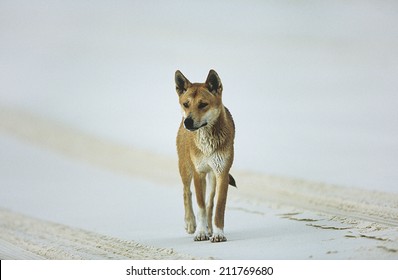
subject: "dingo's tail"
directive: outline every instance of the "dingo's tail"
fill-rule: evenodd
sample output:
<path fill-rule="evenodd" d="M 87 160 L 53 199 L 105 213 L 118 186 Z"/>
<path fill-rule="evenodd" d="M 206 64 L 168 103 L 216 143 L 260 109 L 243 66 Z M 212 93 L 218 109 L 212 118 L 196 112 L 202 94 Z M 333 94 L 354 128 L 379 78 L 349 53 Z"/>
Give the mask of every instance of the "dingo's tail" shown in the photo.
<path fill-rule="evenodd" d="M 233 175 L 229 174 L 229 185 L 230 185 L 237 188 L 235 180 L 232 176 Z"/>

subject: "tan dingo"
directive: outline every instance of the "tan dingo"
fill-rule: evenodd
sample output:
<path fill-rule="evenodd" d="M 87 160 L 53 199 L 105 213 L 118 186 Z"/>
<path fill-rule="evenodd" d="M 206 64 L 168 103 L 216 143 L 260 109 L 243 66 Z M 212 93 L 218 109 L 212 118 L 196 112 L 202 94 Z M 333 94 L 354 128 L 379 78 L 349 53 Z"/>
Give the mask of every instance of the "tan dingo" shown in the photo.
<path fill-rule="evenodd" d="M 224 234 L 224 217 L 228 188 L 229 184 L 236 186 L 235 181 L 229 173 L 234 157 L 234 143 L 235 129 L 233 120 L 229 110 L 222 104 L 222 92 L 223 88 L 219 76 L 214 70 L 210 70 L 205 83 L 191 83 L 178 69 L 175 74 L 176 89 L 183 114 L 183 118 L 177 136 L 177 147 L 179 162 L 179 169 L 184 189 L 185 225 L 186 231 L 191 234 L 195 233 L 194 241 L 210 240 L 214 242 L 221 242 L 227 240 Z M 197 226 L 193 210 L 190 186 L 193 177 L 198 209 Z M 213 203 L 216 192 L 217 197 L 213 227 Z M 209 191 L 206 203 L 206 174 L 208 178 Z"/>

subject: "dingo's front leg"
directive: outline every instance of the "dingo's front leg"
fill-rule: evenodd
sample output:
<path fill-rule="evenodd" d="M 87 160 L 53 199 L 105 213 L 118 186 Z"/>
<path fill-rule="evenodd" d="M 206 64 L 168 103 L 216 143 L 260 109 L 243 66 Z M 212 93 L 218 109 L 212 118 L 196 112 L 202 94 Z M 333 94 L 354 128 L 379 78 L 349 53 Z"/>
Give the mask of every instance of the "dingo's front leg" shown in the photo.
<path fill-rule="evenodd" d="M 224 217 L 227 197 L 229 178 L 228 172 L 225 172 L 219 175 L 218 175 L 216 179 L 217 199 L 214 222 L 213 234 L 210 238 L 211 242 L 222 242 L 227 240 L 224 234 Z"/>
<path fill-rule="evenodd" d="M 196 241 L 200 241 L 209 240 L 209 237 L 207 229 L 207 220 L 205 204 L 206 181 L 206 174 L 204 173 L 196 173 L 195 171 L 194 178 L 194 183 L 197 201 L 198 207 L 198 225 L 195 234 L 194 240 Z"/>
<path fill-rule="evenodd" d="M 209 194 L 207 199 L 206 208 L 207 220 L 208 232 L 210 236 L 213 234 L 213 210 L 215 193 L 216 185 L 216 178 L 214 173 L 210 172 L 208 175 L 208 180 L 209 180 L 208 184 L 210 188 L 209 190 Z"/>

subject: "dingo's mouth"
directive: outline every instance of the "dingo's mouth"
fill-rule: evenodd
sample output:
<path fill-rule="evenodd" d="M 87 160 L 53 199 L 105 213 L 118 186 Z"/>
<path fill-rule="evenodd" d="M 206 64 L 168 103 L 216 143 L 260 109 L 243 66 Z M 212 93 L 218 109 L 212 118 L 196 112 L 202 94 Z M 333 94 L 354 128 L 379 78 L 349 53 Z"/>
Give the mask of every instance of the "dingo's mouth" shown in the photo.
<path fill-rule="evenodd" d="M 205 123 L 201 125 L 198 127 L 191 126 L 187 125 L 184 123 L 184 127 L 188 130 L 191 131 L 195 131 L 207 125 L 208 124 L 206 121 Z"/>

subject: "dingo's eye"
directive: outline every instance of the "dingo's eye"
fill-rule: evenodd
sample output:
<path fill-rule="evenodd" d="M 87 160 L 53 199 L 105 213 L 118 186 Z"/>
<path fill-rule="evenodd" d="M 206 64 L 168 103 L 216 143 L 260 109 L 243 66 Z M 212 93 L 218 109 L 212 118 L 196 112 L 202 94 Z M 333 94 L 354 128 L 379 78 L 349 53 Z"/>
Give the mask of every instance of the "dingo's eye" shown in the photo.
<path fill-rule="evenodd" d="M 190 103 L 187 102 L 183 103 L 183 106 L 186 108 L 190 107 L 189 106 L 189 104 Z"/>
<path fill-rule="evenodd" d="M 208 105 L 208 103 L 199 103 L 198 107 L 199 109 L 203 109 L 207 107 Z"/>

